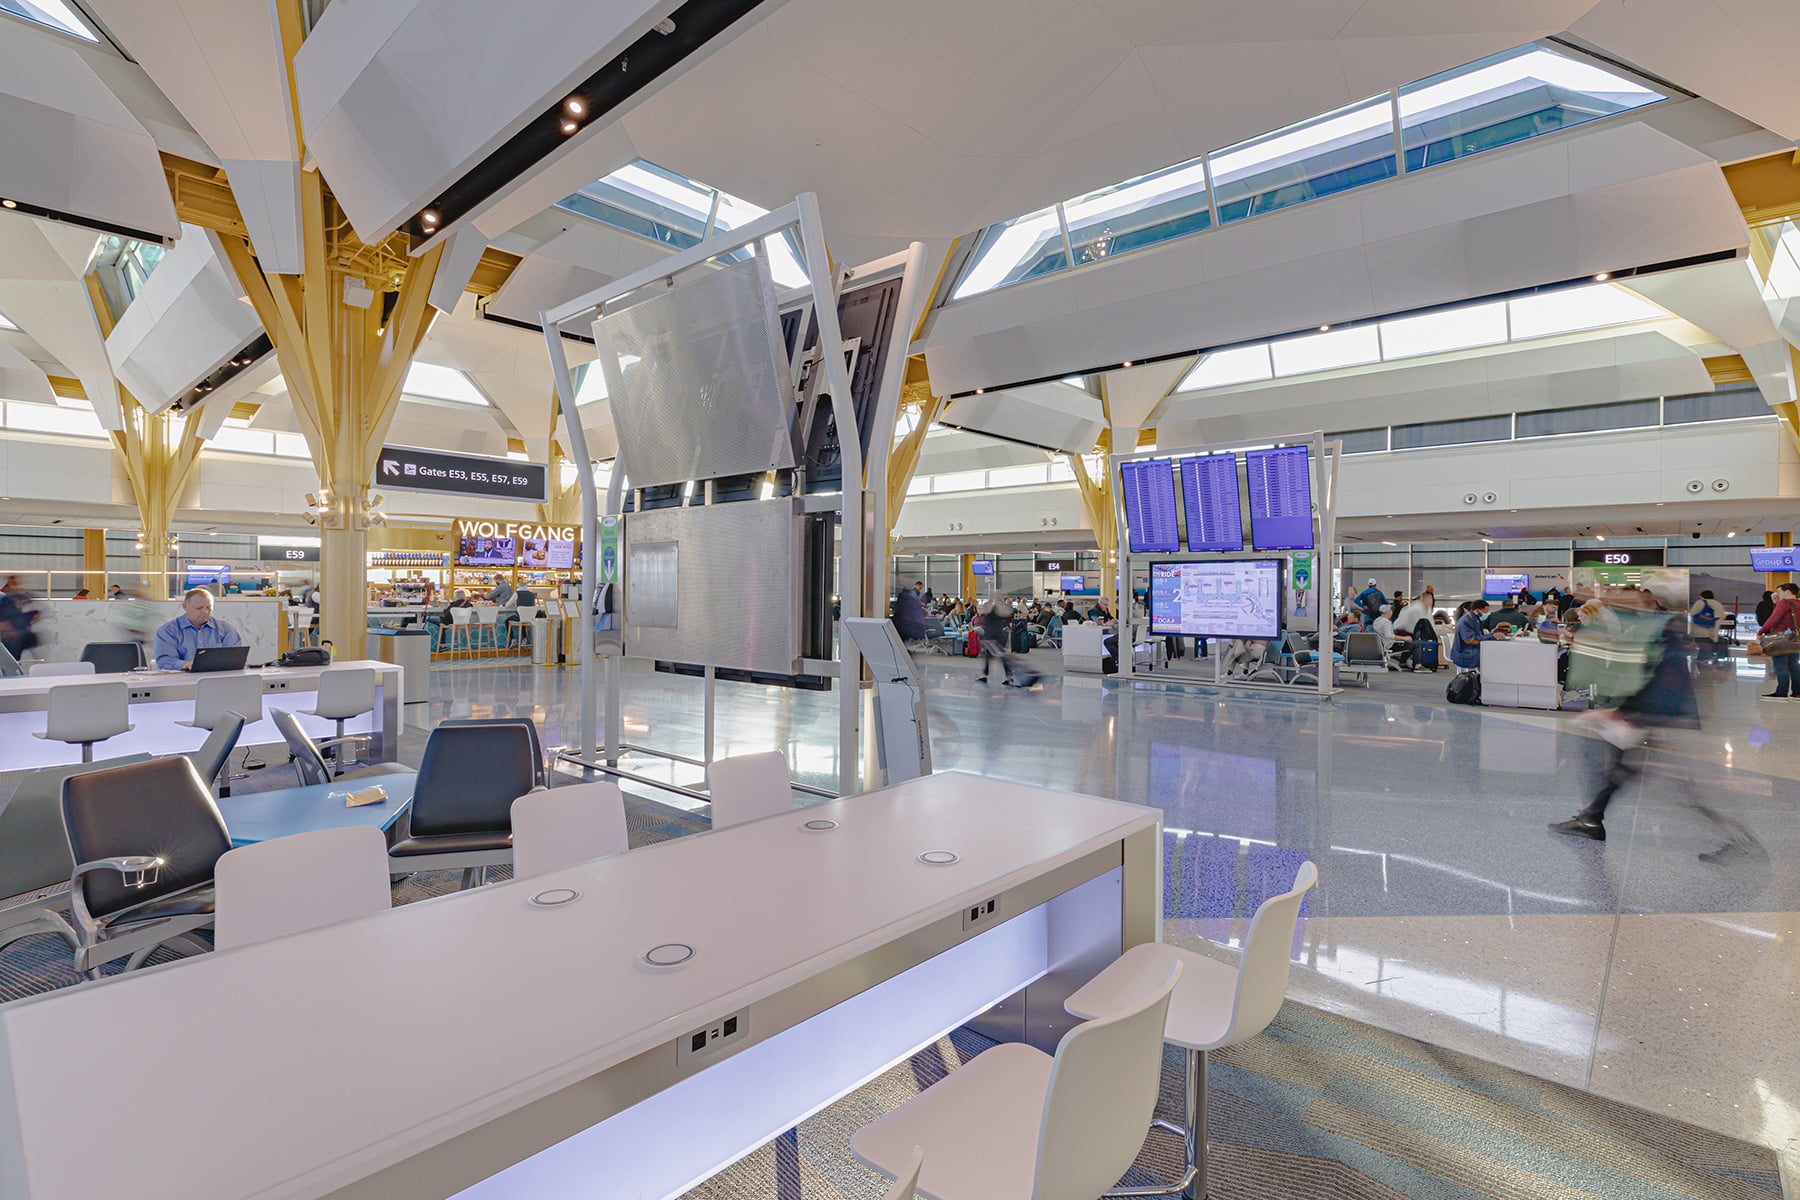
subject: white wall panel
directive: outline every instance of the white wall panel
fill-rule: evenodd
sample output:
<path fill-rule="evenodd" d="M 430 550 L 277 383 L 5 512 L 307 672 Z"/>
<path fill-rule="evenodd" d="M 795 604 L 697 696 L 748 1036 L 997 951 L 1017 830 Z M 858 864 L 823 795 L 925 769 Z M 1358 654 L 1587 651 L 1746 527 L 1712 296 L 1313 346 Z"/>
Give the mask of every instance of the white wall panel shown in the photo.
<path fill-rule="evenodd" d="M 214 233 L 192 226 L 184 226 L 184 235 L 166 255 L 106 340 L 107 353 L 117 377 L 147 409 L 159 411 L 225 362 L 263 331 L 224 258 Z"/>

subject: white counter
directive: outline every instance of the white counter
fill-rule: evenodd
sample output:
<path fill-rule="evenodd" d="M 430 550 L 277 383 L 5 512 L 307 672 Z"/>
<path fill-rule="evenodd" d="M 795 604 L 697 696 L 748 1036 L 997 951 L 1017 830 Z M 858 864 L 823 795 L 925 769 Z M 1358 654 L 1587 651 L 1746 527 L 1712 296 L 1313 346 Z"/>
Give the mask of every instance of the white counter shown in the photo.
<path fill-rule="evenodd" d="M 1553 710 L 1560 708 L 1561 691 L 1557 678 L 1558 647 L 1532 638 L 1480 642 L 1481 697 L 1483 706 L 1533 708 Z"/>
<path fill-rule="evenodd" d="M 41 634 L 54 634 L 31 652 L 34 661 L 77 661 L 88 642 L 143 641 L 148 655 L 156 626 L 182 614 L 181 601 L 39 600 L 35 602 L 42 614 L 37 627 Z M 215 602 L 215 615 L 233 625 L 250 647 L 250 663 L 274 662 L 286 647 L 284 603 L 279 597 L 251 596 L 221 596 Z M 141 613 L 148 616 L 141 631 L 130 623 Z"/>
<path fill-rule="evenodd" d="M 1060 998 L 1127 946 L 1156 938 L 1160 908 L 1160 813 L 1153 809 L 951 773 L 706 834 L 673 840 L 522 882 L 498 884 L 267 943 L 188 960 L 0 1007 L 0 1195 L 21 1200 L 88 1200 L 122 1178 L 138 1200 L 499 1197 L 673 1196 L 895 1061 L 1028 985 L 1027 1017 L 1059 1019 L 1033 1039 L 1061 1036 Z M 741 1021 L 738 1045 L 689 1058 L 690 1032 L 717 1027 L 729 1015 Z M 646 949 L 678 941 L 696 950 L 684 965 L 656 969 L 640 961 Z M 96 1135 L 96 1094 L 111 1094 L 131 1112 Z M 528 898 L 552 888 L 578 889 L 581 898 L 560 908 L 533 907 Z M 966 910 L 997 899 L 996 916 L 965 930 Z M 926 866 L 916 855 L 945 848 L 962 856 L 953 866 Z M 801 828 L 819 818 L 841 822 L 826 833 Z"/>
<path fill-rule="evenodd" d="M 198 749 L 209 733 L 177 723 L 192 719 L 197 682 L 204 677 L 184 672 L 135 672 L 123 674 L 0 678 L 0 772 L 79 762 L 80 747 L 30 736 L 44 727 L 50 692 L 57 687 L 118 680 L 129 685 L 131 731 L 95 745 L 98 758 L 136 753 L 163 754 Z M 371 660 L 345 660 L 333 667 L 370 667 L 378 670 L 375 712 L 346 722 L 346 732 L 376 734 L 368 753 L 380 761 L 395 761 L 402 724 L 400 700 L 404 675 L 397 665 Z M 324 667 L 269 668 L 253 672 L 220 672 L 215 675 L 258 674 L 264 679 L 264 708 L 279 707 L 294 712 L 305 729 L 316 738 L 336 732 L 334 722 L 299 714 L 316 705 L 316 679 Z M 266 717 L 245 727 L 238 745 L 270 745 L 283 741 L 272 720 Z"/>

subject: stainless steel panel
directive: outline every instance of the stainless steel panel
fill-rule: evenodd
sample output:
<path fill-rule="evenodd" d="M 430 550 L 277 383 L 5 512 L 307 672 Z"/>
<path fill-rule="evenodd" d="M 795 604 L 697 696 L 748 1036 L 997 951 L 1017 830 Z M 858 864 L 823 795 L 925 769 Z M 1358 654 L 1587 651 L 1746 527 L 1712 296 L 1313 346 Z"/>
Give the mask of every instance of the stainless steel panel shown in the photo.
<path fill-rule="evenodd" d="M 767 259 L 756 257 L 709 273 L 596 320 L 593 327 L 600 369 L 605 373 L 622 466 L 634 487 L 649 487 L 794 466 L 790 375 Z"/>
<path fill-rule="evenodd" d="M 632 623 L 645 628 L 674 629 L 679 628 L 678 543 L 674 541 L 631 543 L 628 552 L 628 607 Z"/>
<path fill-rule="evenodd" d="M 787 674 L 800 669 L 800 508 L 792 497 L 630 513 L 624 518 L 628 572 L 624 624 L 626 652 L 629 656 Z M 645 562 L 658 578 L 674 580 L 673 604 L 658 583 L 639 591 L 639 547 L 654 547 Z M 649 605 L 649 613 L 640 614 L 640 600 Z"/>

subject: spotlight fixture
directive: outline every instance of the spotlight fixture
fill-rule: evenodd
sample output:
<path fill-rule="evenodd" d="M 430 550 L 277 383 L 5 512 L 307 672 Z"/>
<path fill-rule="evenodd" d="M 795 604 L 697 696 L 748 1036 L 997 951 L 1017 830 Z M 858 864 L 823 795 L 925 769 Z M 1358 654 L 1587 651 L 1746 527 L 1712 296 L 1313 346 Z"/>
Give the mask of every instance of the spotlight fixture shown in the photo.
<path fill-rule="evenodd" d="M 974 394 L 979 395 L 985 394 L 985 388 L 976 388 Z"/>
<path fill-rule="evenodd" d="M 439 219 L 438 213 L 434 210 L 430 209 L 426 209 L 421 212 L 420 217 L 421 223 L 428 227 L 436 225 Z"/>
<path fill-rule="evenodd" d="M 1596 534 L 1596 541 L 1604 542 L 1606 538 L 1604 534 Z"/>
<path fill-rule="evenodd" d="M 1608 281 L 1611 277 L 1610 272 L 1603 271 L 1598 273 L 1594 277 L 1594 281 L 1602 283 Z"/>
<path fill-rule="evenodd" d="M 9 209 L 16 209 L 18 206 L 16 201 L 11 199 L 0 200 L 0 206 Z"/>
<path fill-rule="evenodd" d="M 1329 332 L 1331 328 L 1331 324 L 1322 324 L 1319 328 L 1319 332 L 1322 333 Z"/>
<path fill-rule="evenodd" d="M 654 27 L 655 31 L 665 36 L 673 34 L 676 29 L 676 24 L 672 18 L 664 18 L 656 23 Z"/>
<path fill-rule="evenodd" d="M 1729 538 L 1735 538 L 1737 535 L 1737 531 L 1733 530 L 1734 531 L 1728 531 L 1726 535 Z"/>
<path fill-rule="evenodd" d="M 561 129 L 564 134 L 571 134 L 577 131 L 579 127 L 579 123 L 573 120 L 568 119 L 564 119 L 561 124 Z"/>
<path fill-rule="evenodd" d="M 1129 360 L 1122 362 L 1122 367 L 1127 369 L 1133 367 L 1133 362 Z"/>
<path fill-rule="evenodd" d="M 580 117 L 586 114 L 586 103 L 579 97 L 571 97 L 565 101 L 565 110 L 574 117 Z"/>

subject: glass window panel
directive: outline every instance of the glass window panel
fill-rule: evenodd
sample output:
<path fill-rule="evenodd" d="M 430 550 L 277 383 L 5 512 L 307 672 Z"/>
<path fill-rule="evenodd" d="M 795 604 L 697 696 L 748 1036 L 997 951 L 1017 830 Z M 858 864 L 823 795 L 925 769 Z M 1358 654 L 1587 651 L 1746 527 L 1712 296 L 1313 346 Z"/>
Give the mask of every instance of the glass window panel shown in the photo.
<path fill-rule="evenodd" d="M 401 391 L 406 394 L 467 404 L 486 405 L 488 401 L 464 372 L 447 367 L 415 361 L 409 369 Z"/>
<path fill-rule="evenodd" d="M 1618 429 L 1653 427 L 1659 424 L 1661 403 L 1658 399 L 1519 413 L 1516 419 L 1515 436 L 1519 438 L 1538 437 Z"/>
<path fill-rule="evenodd" d="M 1176 390 L 1183 392 L 1272 379 L 1268 344 L 1249 346 L 1212 352 L 1204 356 L 1184 378 Z"/>
<path fill-rule="evenodd" d="M 106 437 L 106 432 L 91 409 L 81 409 L 10 401 L 5 404 L 6 426 L 12 429 L 93 437 Z"/>
<path fill-rule="evenodd" d="M 1211 224 L 1203 160 L 1197 159 L 1068 201 L 1063 206 L 1074 262 L 1078 266 L 1147 245 L 1207 229 Z"/>
<path fill-rule="evenodd" d="M 1510 414 L 1494 416 L 1397 426 L 1392 427 L 1392 447 L 1397 450 L 1509 440 L 1511 436 L 1512 418 Z"/>
<path fill-rule="evenodd" d="M 576 368 L 577 375 L 576 386 L 576 402 L 578 407 L 607 399 L 609 395 L 604 372 L 597 363 L 588 363 Z"/>
<path fill-rule="evenodd" d="M 1371 325 L 1292 338 L 1271 343 L 1275 376 L 1286 376 L 1374 363 L 1381 360 L 1381 347 L 1378 329 Z"/>
<path fill-rule="evenodd" d="M 1220 223 L 1226 223 L 1358 187 L 1396 175 L 1392 106 L 1385 94 L 1210 155 Z"/>
<path fill-rule="evenodd" d="M 311 456 L 303 434 L 276 432 L 274 436 L 274 455 L 311 460 Z"/>
<path fill-rule="evenodd" d="M 808 278 L 794 235 L 790 232 L 769 242 L 771 275 L 777 285 L 785 289 L 804 285 Z M 721 191 L 715 226 L 716 230 L 729 231 L 767 214 L 767 210 Z M 741 259 L 746 254 L 737 254 L 733 259 Z"/>
<path fill-rule="evenodd" d="M 1076 477 L 1072 468 L 1065 459 L 1059 458 L 1049 463 L 1049 483 L 1063 483 L 1074 482 Z"/>
<path fill-rule="evenodd" d="M 1622 288 L 1611 284 L 1594 284 L 1558 290 L 1509 302 L 1512 340 L 1520 340 L 1660 318 L 1667 315 L 1661 308 Z"/>
<path fill-rule="evenodd" d="M 1553 52 L 1538 45 L 1526 45 L 1400 88 L 1400 116 L 1407 171 L 1417 170 L 1657 102 L 1663 94 L 1593 64 Z"/>
<path fill-rule="evenodd" d="M 1468 306 L 1380 323 L 1383 357 L 1391 360 L 1503 343 L 1508 340 L 1507 304 L 1500 302 Z"/>
<path fill-rule="evenodd" d="M 1324 440 L 1328 442 L 1335 440 L 1341 441 L 1344 453 L 1349 454 L 1383 452 L 1388 451 L 1388 428 L 1382 428 L 1326 434 Z"/>
<path fill-rule="evenodd" d="M 1050 207 L 990 227 L 983 231 L 965 267 L 951 298 L 960 299 L 1041 275 L 1066 269 L 1067 262 L 1055 207 Z"/>
<path fill-rule="evenodd" d="M 1712 393 L 1665 398 L 1663 408 L 1663 422 L 1667 425 L 1774 416 L 1759 388 L 1752 384 L 1719 389 Z"/>
<path fill-rule="evenodd" d="M 99 42 L 97 34 L 72 6 L 62 0 L 0 0 L 0 10 L 21 17 L 92 43 Z"/>
<path fill-rule="evenodd" d="M 1046 483 L 1048 478 L 1047 464 L 1033 464 L 1006 468 L 993 469 L 988 474 L 988 487 L 1001 488 Z"/>
<path fill-rule="evenodd" d="M 713 206 L 714 190 L 644 160 L 636 160 L 559 202 L 561 207 L 676 248 L 688 248 L 703 240 Z"/>
<path fill-rule="evenodd" d="M 986 471 L 973 471 L 937 475 L 932 480 L 934 493 L 942 493 L 984 489 L 986 483 Z"/>
<path fill-rule="evenodd" d="M 0 330 L 6 330 L 15 331 L 20 328 L 2 313 L 0 313 Z"/>
<path fill-rule="evenodd" d="M 1781 225 L 1771 250 L 1772 263 L 1764 294 L 1770 299 L 1782 299 L 1800 295 L 1800 231 L 1790 222 Z"/>
<path fill-rule="evenodd" d="M 269 432 L 243 428 L 233 428 L 229 426 L 220 429 L 206 444 L 209 448 L 267 455 L 274 452 L 273 436 Z"/>

